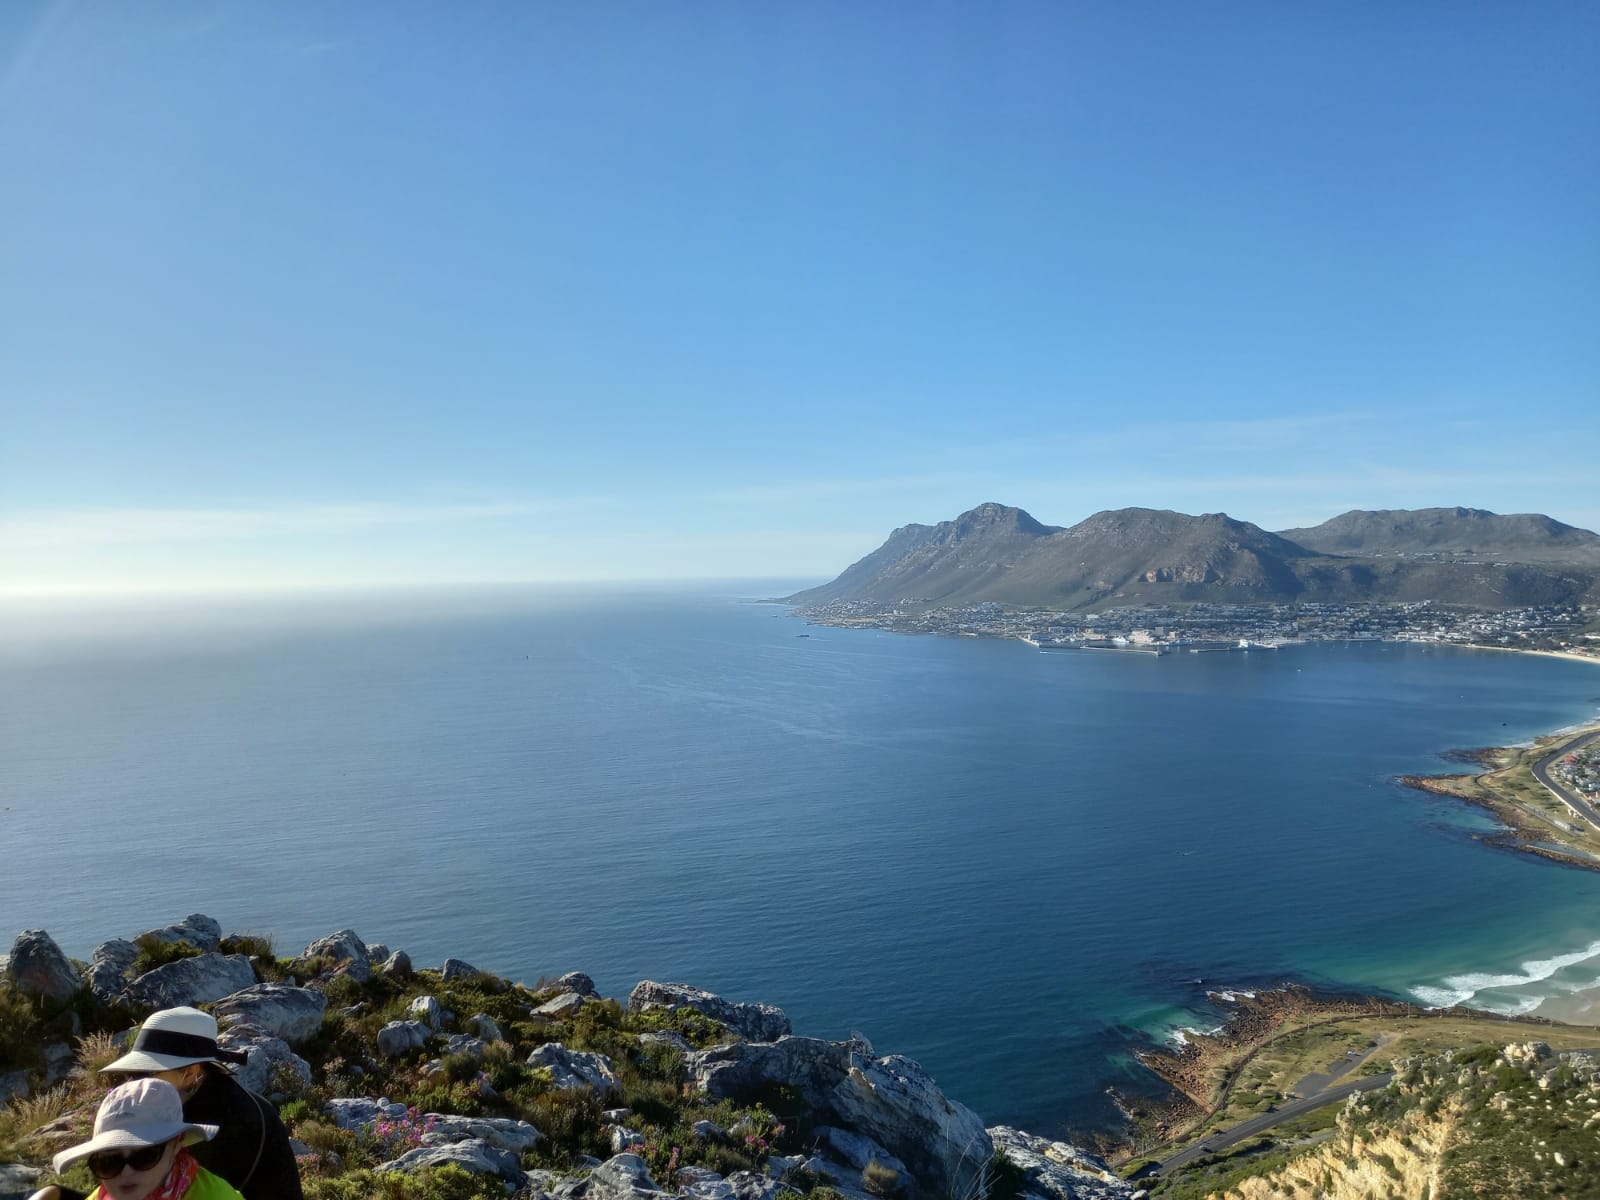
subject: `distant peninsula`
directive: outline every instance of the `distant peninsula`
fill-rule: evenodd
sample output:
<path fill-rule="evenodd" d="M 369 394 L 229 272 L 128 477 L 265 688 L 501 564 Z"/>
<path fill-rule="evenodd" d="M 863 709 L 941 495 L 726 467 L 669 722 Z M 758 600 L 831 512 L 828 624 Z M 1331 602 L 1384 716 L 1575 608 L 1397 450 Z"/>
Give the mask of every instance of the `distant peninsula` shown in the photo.
<path fill-rule="evenodd" d="M 986 502 L 948 522 L 900 527 L 882 545 L 828 583 L 782 598 L 813 624 L 1022 640 L 1042 649 L 1109 649 L 1148 653 L 1271 648 L 1298 641 L 1416 641 L 1594 657 L 1600 654 L 1600 536 L 1537 514 L 1504 516 L 1472 508 L 1348 512 L 1319 526 L 1273 533 L 1222 514 L 1191 515 L 1137 508 L 1101 512 L 1067 528 L 1044 525 L 1019 508 Z"/>

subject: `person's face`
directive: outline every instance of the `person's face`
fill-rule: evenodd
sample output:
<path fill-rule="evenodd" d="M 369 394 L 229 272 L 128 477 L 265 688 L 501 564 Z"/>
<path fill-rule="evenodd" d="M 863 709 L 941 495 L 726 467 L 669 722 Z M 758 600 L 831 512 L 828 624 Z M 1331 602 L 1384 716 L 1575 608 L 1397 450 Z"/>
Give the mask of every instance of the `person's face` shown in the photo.
<path fill-rule="evenodd" d="M 191 1064 L 183 1067 L 163 1071 L 144 1073 L 133 1078 L 156 1078 L 164 1080 L 174 1086 L 185 1101 L 191 1098 L 199 1088 L 204 1078 L 204 1068 L 202 1064 Z"/>
<path fill-rule="evenodd" d="M 107 1151 L 90 1156 L 89 1165 L 107 1196 L 115 1200 L 144 1200 L 158 1188 L 171 1169 L 181 1143 L 181 1138 L 174 1138 L 167 1143 L 129 1150 Z"/>

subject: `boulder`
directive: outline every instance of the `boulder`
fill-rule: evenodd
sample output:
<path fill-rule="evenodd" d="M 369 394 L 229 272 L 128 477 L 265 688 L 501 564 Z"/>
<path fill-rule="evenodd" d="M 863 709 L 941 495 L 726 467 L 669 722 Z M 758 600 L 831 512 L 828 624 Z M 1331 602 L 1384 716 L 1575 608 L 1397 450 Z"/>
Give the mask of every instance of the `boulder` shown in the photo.
<path fill-rule="evenodd" d="M 175 924 L 141 933 L 135 940 L 141 942 L 147 941 L 165 944 L 186 943 L 204 952 L 214 952 L 219 949 L 222 935 L 220 923 L 203 914 L 192 914 Z"/>
<path fill-rule="evenodd" d="M 655 1031 L 638 1035 L 639 1042 L 643 1045 L 664 1045 L 678 1050 L 687 1055 L 693 1051 L 693 1047 L 683 1035 L 673 1031 Z"/>
<path fill-rule="evenodd" d="M 392 1103 L 385 1098 L 375 1099 L 364 1097 L 330 1099 L 324 1106 L 340 1128 L 349 1131 L 359 1131 L 373 1125 L 381 1118 L 393 1121 L 404 1120 L 410 1112 L 404 1104 Z"/>
<path fill-rule="evenodd" d="M 789 1036 L 772 1043 L 736 1043 L 685 1054 L 686 1073 L 696 1088 L 713 1096 L 748 1103 L 756 1101 L 772 1083 L 799 1089 L 808 1110 L 825 1108 L 835 1088 L 845 1079 L 856 1055 L 851 1044 L 813 1038 Z"/>
<path fill-rule="evenodd" d="M 257 977 L 247 956 L 207 953 L 199 956 L 177 960 L 140 975 L 125 989 L 124 996 L 136 1007 L 162 1009 L 211 1003 L 254 985 Z"/>
<path fill-rule="evenodd" d="M 302 960 L 324 958 L 332 961 L 336 969 L 346 973 L 359 983 L 369 982 L 371 974 L 371 959 L 366 945 L 353 930 L 344 929 L 316 940 L 307 946 L 301 957 Z"/>
<path fill-rule="evenodd" d="M 467 1029 L 486 1042 L 502 1042 L 506 1040 L 500 1027 L 496 1021 L 486 1013 L 478 1013 L 467 1020 L 466 1025 Z"/>
<path fill-rule="evenodd" d="M 575 992 L 568 992 L 560 995 L 534 1009 L 534 1015 L 554 1019 L 562 1019 L 574 1013 L 585 1004 L 585 996 Z"/>
<path fill-rule="evenodd" d="M 77 1058 L 76 1052 L 71 1044 L 64 1042 L 47 1044 L 44 1051 L 45 1063 L 43 1082 L 43 1089 L 48 1089 L 68 1078 L 76 1066 Z"/>
<path fill-rule="evenodd" d="M 451 1034 L 446 1038 L 444 1053 L 448 1055 L 466 1054 L 476 1059 L 482 1059 L 488 1048 L 488 1044 L 478 1038 L 463 1034 Z"/>
<path fill-rule="evenodd" d="M 387 1058 L 398 1058 L 423 1047 L 432 1033 L 427 1026 L 417 1021 L 391 1021 L 382 1027 L 377 1034 L 376 1046 L 379 1056 Z"/>
<path fill-rule="evenodd" d="M 494 1148 L 518 1153 L 534 1148 L 545 1136 L 529 1122 L 507 1118 L 471 1117 L 445 1114 L 427 1113 L 422 1117 L 427 1128 L 421 1139 L 424 1146 L 442 1145 L 477 1140 Z"/>
<path fill-rule="evenodd" d="M 863 1056 L 829 1096 L 829 1106 L 851 1130 L 876 1142 L 908 1166 L 923 1190 L 958 1196 L 975 1194 L 981 1173 L 993 1155 L 993 1144 L 979 1117 L 968 1108 L 948 1099 L 920 1065 L 904 1056 L 892 1055 L 873 1060 Z"/>
<path fill-rule="evenodd" d="M 677 1195 L 695 1200 L 733 1200 L 734 1191 L 723 1177 L 707 1169 L 692 1166 L 680 1169 L 672 1182 L 677 1190 Z"/>
<path fill-rule="evenodd" d="M 559 1043 L 548 1043 L 537 1048 L 526 1058 L 527 1066 L 550 1069 L 556 1089 L 568 1090 L 589 1087 L 602 1096 L 620 1096 L 624 1088 L 611 1060 L 602 1053 L 571 1051 Z"/>
<path fill-rule="evenodd" d="M 629 998 L 630 1011 L 639 1012 L 653 1008 L 673 1009 L 686 1007 L 697 1010 L 755 1042 L 771 1042 L 791 1033 L 791 1022 L 781 1009 L 769 1004 L 730 1002 L 717 995 L 686 985 L 645 980 L 635 986 Z"/>
<path fill-rule="evenodd" d="M 1026 1193 L 1052 1200 L 1129 1200 L 1140 1193 L 1136 1186 L 1123 1180 L 1101 1159 L 1066 1143 L 1055 1141 L 1006 1126 L 996 1126 L 988 1130 L 993 1146 L 1024 1172 Z"/>
<path fill-rule="evenodd" d="M 303 1045 L 320 1030 L 327 1004 L 325 994 L 311 989 L 264 982 L 224 997 L 212 1011 L 217 1018 L 262 1029 L 294 1046 Z"/>
<path fill-rule="evenodd" d="M 903 1174 L 907 1173 L 905 1165 L 881 1146 L 869 1138 L 855 1132 L 831 1126 L 821 1126 L 814 1133 L 821 1138 L 831 1152 L 843 1162 L 860 1171 L 873 1162 Z"/>
<path fill-rule="evenodd" d="M 0 1200 L 20 1200 L 44 1185 L 47 1175 L 45 1170 L 15 1163 L 0 1164 Z"/>
<path fill-rule="evenodd" d="M 556 986 L 585 997 L 597 997 L 597 992 L 592 979 L 587 974 L 580 972 L 570 972 L 563 975 L 554 982 Z"/>
<path fill-rule="evenodd" d="M 925 1193 L 967 1195 L 994 1151 L 980 1119 L 967 1108 L 949 1100 L 917 1063 L 897 1055 L 873 1059 L 860 1041 L 838 1042 L 789 1036 L 772 1043 L 744 1042 L 691 1053 L 684 1058 L 687 1074 L 697 1088 L 713 1096 L 752 1103 L 774 1084 L 797 1089 L 807 1107 L 823 1123 L 839 1126 L 869 1140 L 905 1165 Z"/>
<path fill-rule="evenodd" d="M 727 1137 L 727 1131 L 722 1127 L 708 1120 L 700 1120 L 693 1123 L 691 1128 L 695 1136 L 703 1140 L 710 1140 L 719 1141 Z"/>
<path fill-rule="evenodd" d="M 31 1089 L 29 1080 L 30 1072 L 24 1068 L 7 1072 L 0 1072 L 0 1107 L 7 1105 L 14 1099 L 24 1099 L 30 1095 Z"/>
<path fill-rule="evenodd" d="M 777 1179 L 749 1171 L 740 1171 L 729 1175 L 725 1180 L 731 1191 L 734 1200 L 772 1200 L 783 1187 Z"/>
<path fill-rule="evenodd" d="M 26 995 L 61 1002 L 69 1000 L 84 986 L 77 970 L 45 930 L 27 930 L 17 935 L 5 967 L 5 977 Z"/>
<path fill-rule="evenodd" d="M 657 1198 L 666 1194 L 649 1175 L 647 1165 L 640 1156 L 630 1153 L 620 1153 L 596 1167 L 587 1178 L 567 1181 L 558 1186 L 555 1195 L 565 1200 L 635 1200 L 639 1198 Z"/>
<path fill-rule="evenodd" d="M 395 1159 L 381 1164 L 375 1169 L 377 1173 L 393 1171 L 412 1174 L 450 1164 L 456 1165 L 476 1174 L 498 1176 L 519 1187 L 525 1178 L 518 1157 L 514 1152 L 498 1149 L 480 1141 L 464 1141 L 441 1145 L 416 1147 Z"/>
<path fill-rule="evenodd" d="M 399 979 L 410 979 L 414 973 L 413 965 L 409 956 L 405 951 L 401 950 L 393 953 L 386 958 L 378 969 L 382 975 Z"/>
<path fill-rule="evenodd" d="M 431 995 L 424 995 L 414 998 L 409 1007 L 409 1012 L 412 1019 L 426 1024 L 433 1033 L 437 1033 L 441 1030 L 443 1021 L 443 1012 L 439 1001 Z"/>
<path fill-rule="evenodd" d="M 276 1036 L 267 1029 L 241 1023 L 232 1026 L 219 1034 L 218 1045 L 223 1048 L 247 1054 L 247 1063 L 233 1068 L 234 1079 L 243 1087 L 264 1096 L 279 1094 L 298 1095 L 311 1085 L 311 1070 L 308 1063 L 294 1053 L 288 1042 Z"/>
<path fill-rule="evenodd" d="M 134 977 L 134 966 L 139 954 L 139 948 L 132 942 L 121 939 L 113 939 L 97 946 L 83 975 L 83 980 L 97 1000 L 106 1005 L 113 1004 Z"/>
<path fill-rule="evenodd" d="M 454 958 L 447 958 L 441 969 L 441 977 L 446 982 L 450 982 L 477 978 L 485 974 L 465 961 Z"/>
<path fill-rule="evenodd" d="M 628 1151 L 635 1147 L 642 1146 L 645 1142 L 644 1136 L 640 1133 L 620 1125 L 613 1125 L 610 1129 L 610 1146 L 613 1154 L 620 1154 Z"/>
<path fill-rule="evenodd" d="M 382 943 L 367 943 L 367 949 L 369 962 L 375 964 L 381 963 L 391 957 L 391 952 L 388 946 Z"/>

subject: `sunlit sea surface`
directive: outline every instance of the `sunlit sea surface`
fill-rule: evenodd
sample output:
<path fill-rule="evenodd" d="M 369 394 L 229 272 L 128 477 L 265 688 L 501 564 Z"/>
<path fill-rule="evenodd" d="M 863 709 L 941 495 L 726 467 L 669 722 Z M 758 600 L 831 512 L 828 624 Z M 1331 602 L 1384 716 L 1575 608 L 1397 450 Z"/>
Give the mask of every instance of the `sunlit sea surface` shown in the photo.
<path fill-rule="evenodd" d="M 781 584 L 720 591 L 527 590 L 141 605 L 109 613 L 87 604 L 5 608 L 0 657 L 0 937 L 43 926 L 71 953 L 202 910 L 236 931 L 273 931 L 281 953 L 345 925 L 435 965 L 449 954 L 524 981 L 579 968 L 617 997 L 649 977 L 783 1005 L 800 1032 L 835 1038 L 862 1030 L 880 1050 L 917 1057 L 953 1095 L 993 1120 L 1058 1134 L 1114 1120 L 1104 1089 L 1144 1086 L 1129 1049 L 1220 1020 L 1204 994 L 1291 979 L 1518 1011 L 1600 979 L 1600 875 L 1530 860 L 1475 841 L 1483 816 L 1391 782 L 1398 773 L 1444 770 L 1442 750 L 1519 741 L 1593 717 L 1600 705 L 1600 667 L 1525 656 L 1392 645 L 1335 645 L 1172 657 L 1037 651 L 1026 644 L 807 627 L 780 607 L 750 602 Z"/>

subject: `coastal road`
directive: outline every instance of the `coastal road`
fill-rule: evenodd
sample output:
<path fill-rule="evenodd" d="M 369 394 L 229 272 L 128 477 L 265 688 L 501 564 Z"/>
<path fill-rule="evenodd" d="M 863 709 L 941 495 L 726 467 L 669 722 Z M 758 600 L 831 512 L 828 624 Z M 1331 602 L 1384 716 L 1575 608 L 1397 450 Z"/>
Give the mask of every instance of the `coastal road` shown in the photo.
<path fill-rule="evenodd" d="M 1590 746 L 1600 739 L 1600 730 L 1567 744 L 1539 759 L 1531 768 L 1534 777 L 1554 795 L 1596 829 L 1600 831 L 1600 813 L 1574 790 L 1554 778 L 1550 773 L 1550 766 L 1560 758 Z"/>
<path fill-rule="evenodd" d="M 1218 1152 L 1281 1123 L 1343 1100 L 1353 1093 L 1377 1090 L 1387 1086 L 1393 1080 L 1393 1073 L 1385 1073 L 1337 1085 L 1314 1095 L 1287 1101 L 1274 1110 L 1227 1129 L 1211 1134 L 1161 1162 L 1145 1174 L 1160 1175 L 1188 1166 L 1201 1157 Z"/>

